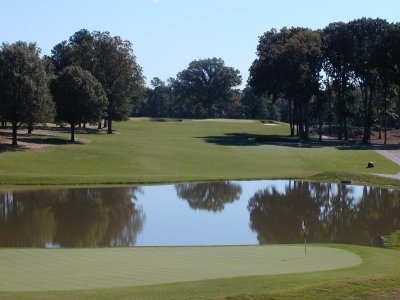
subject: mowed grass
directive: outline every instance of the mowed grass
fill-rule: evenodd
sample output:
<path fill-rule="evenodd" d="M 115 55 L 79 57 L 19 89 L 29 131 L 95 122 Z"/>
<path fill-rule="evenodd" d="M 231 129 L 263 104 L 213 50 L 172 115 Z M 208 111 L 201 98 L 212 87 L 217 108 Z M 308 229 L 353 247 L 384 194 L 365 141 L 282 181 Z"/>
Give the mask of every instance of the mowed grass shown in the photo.
<path fill-rule="evenodd" d="M 56 138 L 37 137 L 37 142 L 44 143 L 48 142 L 53 145 L 37 150 L 11 151 L 3 147 L 0 151 L 0 183 L 5 184 L 117 184 L 152 183 L 239 179 L 305 178 L 327 174 L 333 178 L 338 174 L 342 174 L 346 177 L 376 173 L 396 174 L 400 171 L 399 167 L 387 159 L 371 150 L 352 145 L 332 144 L 326 143 L 322 145 L 316 143 L 300 144 L 288 136 L 289 130 L 287 124 L 279 123 L 274 126 L 267 126 L 258 121 L 220 120 L 208 120 L 158 121 L 142 119 L 139 120 L 115 123 L 116 133 L 112 135 L 102 134 L 77 134 L 77 138 L 86 140 L 88 144 L 76 144 L 64 143 L 69 137 L 68 133 L 59 133 Z M 366 169 L 368 161 L 374 161 L 376 168 Z"/>
<path fill-rule="evenodd" d="M 260 299 L 315 298 L 334 299 L 349 296 L 354 297 L 392 299 L 400 294 L 400 251 L 355 246 L 331 245 L 329 249 L 318 246 L 309 247 L 309 255 L 305 257 L 302 246 L 277 246 L 231 247 L 79 249 L 0 249 L 0 299 Z M 257 121 L 211 120 L 176 122 L 172 120 L 161 122 L 144 119 L 114 124 L 117 130 L 115 134 L 77 134 L 77 138 L 90 142 L 86 144 L 69 144 L 69 133 L 58 133 L 56 137 L 32 137 L 36 142 L 53 144 L 42 149 L 13 151 L 8 147 L 0 147 L 0 182 L 3 189 L 18 185 L 47 185 L 159 183 L 185 181 L 292 178 L 333 180 L 346 179 L 399 186 L 396 181 L 369 176 L 374 173 L 397 174 L 400 167 L 369 149 L 352 145 L 311 143 L 301 144 L 289 137 L 287 124 L 280 123 L 276 126 L 267 126 Z M 367 161 L 374 161 L 376 168 L 366 169 Z M 268 256 L 269 249 L 280 250 Z"/>
<path fill-rule="evenodd" d="M 0 249 L 0 291 L 28 291 L 69 290 L 110 288 L 180 282 L 230 277 L 297 273 L 336 269 L 351 267 L 361 263 L 361 258 L 353 253 L 338 249 L 323 247 L 310 246 L 306 255 L 303 246 L 230 246 L 228 247 L 143 247 L 121 248 L 91 249 L 58 249 L 54 250 L 44 249 Z"/>
<path fill-rule="evenodd" d="M 0 294 L 0 299 L 271 299 L 290 298 L 313 299 L 337 299 L 338 297 L 357 296 L 369 299 L 393 299 L 400 294 L 400 251 L 356 246 L 333 245 L 329 247 L 314 245 L 309 247 L 309 252 L 305 256 L 303 246 L 287 246 L 194 247 L 149 248 L 42 250 L 33 249 L 11 250 L 1 250 L 0 286 L 2 290 Z"/>

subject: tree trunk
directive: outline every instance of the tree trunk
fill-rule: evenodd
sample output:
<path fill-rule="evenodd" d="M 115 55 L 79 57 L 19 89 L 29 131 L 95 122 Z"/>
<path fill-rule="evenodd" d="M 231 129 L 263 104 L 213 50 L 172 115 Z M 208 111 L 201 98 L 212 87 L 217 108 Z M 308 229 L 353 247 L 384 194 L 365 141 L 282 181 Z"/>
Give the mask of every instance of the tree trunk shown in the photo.
<path fill-rule="evenodd" d="M 373 97 L 371 90 L 368 94 L 368 87 L 362 87 L 361 90 L 363 99 L 364 113 L 364 126 L 362 142 L 363 144 L 367 144 L 370 142 L 371 138 L 371 130 L 372 110 L 372 95 Z"/>
<path fill-rule="evenodd" d="M 16 147 L 17 143 L 17 122 L 12 122 L 12 145 L 15 145 Z"/>
<path fill-rule="evenodd" d="M 71 142 L 75 142 L 75 135 L 74 137 L 75 131 L 75 124 L 73 123 L 70 124 L 71 128 Z"/>
<path fill-rule="evenodd" d="M 107 123 L 108 127 L 107 130 L 107 134 L 111 134 L 113 133 L 112 130 L 112 119 L 110 115 L 108 118 L 108 125 Z"/>
<path fill-rule="evenodd" d="M 318 126 L 319 125 L 318 129 L 319 135 L 319 142 L 322 142 L 322 109 L 320 109 L 319 114 L 319 122 Z"/>
<path fill-rule="evenodd" d="M 294 123 L 292 104 L 292 100 L 289 99 L 288 101 L 289 107 L 288 106 L 289 112 L 288 112 L 289 114 L 290 130 L 291 137 L 292 136 L 294 136 Z"/>
<path fill-rule="evenodd" d="M 384 143 L 386 146 L 387 142 L 387 117 L 385 114 L 384 119 Z"/>
<path fill-rule="evenodd" d="M 107 118 L 104 118 L 104 121 L 103 128 L 107 128 L 108 124 L 107 122 Z"/>
<path fill-rule="evenodd" d="M 344 111 L 343 122 L 343 126 L 344 140 L 347 141 L 348 141 L 348 130 L 346 110 L 346 106 L 345 106 Z M 345 105 L 345 103 L 343 104 Z"/>
<path fill-rule="evenodd" d="M 302 113 L 302 115 L 304 127 L 302 139 L 306 141 L 308 141 L 309 135 L 309 126 L 310 128 L 309 121 L 309 101 L 307 98 L 304 102 Z"/>
<path fill-rule="evenodd" d="M 98 129 L 100 130 L 102 127 L 101 119 L 98 124 Z"/>
<path fill-rule="evenodd" d="M 33 125 L 30 121 L 30 123 L 28 123 L 28 134 L 32 134 L 33 129 Z"/>

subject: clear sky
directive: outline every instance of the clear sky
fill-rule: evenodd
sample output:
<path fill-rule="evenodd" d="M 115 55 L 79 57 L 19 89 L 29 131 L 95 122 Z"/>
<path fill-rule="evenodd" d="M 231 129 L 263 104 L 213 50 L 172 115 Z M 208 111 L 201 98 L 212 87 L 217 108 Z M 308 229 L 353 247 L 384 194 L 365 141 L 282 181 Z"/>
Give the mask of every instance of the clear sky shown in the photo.
<path fill-rule="evenodd" d="M 0 0 L 1 5 L 0 24 L 0 41 L 10 43 L 20 40 L 37 43 L 42 50 L 42 54 L 49 54 L 54 45 L 69 38 L 73 33 L 83 28 L 90 30 L 109 31 L 113 36 L 117 35 L 132 42 L 137 61 L 142 67 L 148 83 L 155 76 L 165 80 L 169 77 L 175 77 L 178 72 L 186 68 L 191 60 L 218 57 L 224 59 L 226 65 L 239 69 L 242 75 L 244 84 L 248 76 L 248 70 L 254 58 L 259 36 L 272 28 L 299 26 L 315 29 L 322 28 L 334 21 L 348 21 L 363 17 L 382 18 L 392 22 L 400 22 L 400 0 L 280 0 L 276 1 L 262 0 L 114 0 Z"/>

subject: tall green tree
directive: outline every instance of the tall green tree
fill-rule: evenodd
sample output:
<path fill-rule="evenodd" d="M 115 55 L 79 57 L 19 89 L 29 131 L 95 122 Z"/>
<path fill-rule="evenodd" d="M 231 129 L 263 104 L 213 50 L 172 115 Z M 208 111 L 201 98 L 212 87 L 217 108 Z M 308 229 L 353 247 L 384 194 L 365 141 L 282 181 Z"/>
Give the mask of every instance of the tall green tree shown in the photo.
<path fill-rule="evenodd" d="M 239 70 L 225 66 L 224 61 L 220 58 L 205 59 L 195 60 L 190 63 L 188 68 L 178 73 L 176 80 L 174 82 L 174 90 L 180 104 L 190 116 L 197 117 L 224 117 L 226 109 L 233 96 L 233 89 L 241 83 L 241 76 Z"/>
<path fill-rule="evenodd" d="M 1 116 L 12 124 L 12 144 L 17 146 L 17 128 L 21 123 L 32 124 L 35 122 L 40 122 L 52 117 L 53 111 L 53 103 L 49 92 L 48 83 L 48 78 L 44 63 L 39 56 L 40 50 L 35 43 L 28 43 L 20 41 L 13 44 L 3 43 L 0 49 L 0 108 Z"/>
<path fill-rule="evenodd" d="M 136 62 L 136 58 L 133 52 L 132 45 L 129 41 L 123 40 L 117 36 L 113 37 L 107 32 L 93 32 L 95 63 L 93 74 L 102 85 L 107 96 L 108 102 L 108 106 L 106 110 L 108 122 L 108 133 L 112 134 L 112 121 L 117 121 L 126 120 L 131 114 L 133 106 L 133 96 L 136 89 L 140 89 L 144 82 L 141 66 Z"/>
<path fill-rule="evenodd" d="M 284 28 L 279 31 L 273 29 L 265 33 L 260 39 L 257 49 L 257 54 L 258 58 L 254 61 L 250 69 L 249 85 L 259 94 L 265 93 L 275 99 L 282 97 L 288 99 L 291 129 L 291 134 L 294 135 L 294 124 L 297 123 L 300 136 L 305 139 L 308 139 L 309 117 L 309 102 L 311 98 L 319 93 L 320 85 L 320 72 L 322 65 L 322 58 L 320 46 L 321 42 L 319 32 L 304 28 Z"/>
<path fill-rule="evenodd" d="M 134 106 L 134 102 L 139 100 L 138 94 L 142 92 L 144 81 L 141 68 L 137 62 L 130 42 L 118 36 L 111 36 L 109 32 L 102 32 L 98 31 L 90 32 L 86 29 L 82 29 L 71 36 L 69 40 L 60 43 L 53 48 L 51 58 L 55 67 L 55 70 L 59 72 L 67 66 L 76 65 L 91 72 L 102 85 L 107 96 L 108 104 L 103 115 L 107 118 L 108 133 L 112 133 L 112 121 L 117 121 L 126 120 L 131 114 Z"/>
<path fill-rule="evenodd" d="M 352 71 L 351 67 L 352 53 L 352 49 L 348 46 L 352 44 L 352 37 L 347 24 L 341 22 L 329 24 L 322 32 L 321 41 L 322 39 L 322 51 L 324 59 L 324 63 L 323 63 L 325 74 L 331 78 L 330 87 L 334 91 L 336 102 L 338 120 L 339 124 L 338 139 L 341 140 L 344 134 L 344 139 L 348 141 L 348 106 L 349 94 L 353 88 L 352 83 Z"/>
<path fill-rule="evenodd" d="M 373 124 L 374 104 L 374 100 L 376 95 L 379 76 L 379 67 L 382 57 L 380 50 L 385 39 L 389 24 L 384 20 L 381 19 L 361 18 L 348 23 L 347 27 L 352 39 L 351 43 L 347 45 L 351 50 L 352 56 L 350 62 L 350 67 L 353 72 L 354 79 L 358 84 L 362 93 L 363 105 L 363 134 L 362 143 L 369 143 L 371 135 L 371 128 Z"/>
<path fill-rule="evenodd" d="M 75 138 L 74 134 L 76 125 L 82 123 L 97 123 L 99 120 L 107 104 L 107 98 L 102 86 L 91 73 L 77 66 L 65 67 L 61 74 L 52 83 L 51 88 L 56 105 L 57 115 L 57 120 L 65 122 L 71 125 L 71 141 L 74 142 Z"/>

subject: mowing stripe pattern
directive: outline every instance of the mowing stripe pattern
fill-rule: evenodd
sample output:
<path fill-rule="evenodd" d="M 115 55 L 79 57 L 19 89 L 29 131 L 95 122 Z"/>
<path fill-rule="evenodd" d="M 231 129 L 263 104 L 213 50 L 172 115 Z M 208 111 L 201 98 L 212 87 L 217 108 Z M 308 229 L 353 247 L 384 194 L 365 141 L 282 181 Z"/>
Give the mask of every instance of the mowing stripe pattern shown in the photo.
<path fill-rule="evenodd" d="M 305 256 L 304 247 L 296 245 L 285 246 L 183 247 L 142 247 L 120 248 L 72 249 L 0 249 L 0 291 L 26 291 L 69 290 L 124 287 L 231 277 L 258 275 L 267 275 L 319 271 L 355 266 L 361 263 L 361 258 L 352 253 L 343 250 L 326 247 L 309 246 Z"/>

